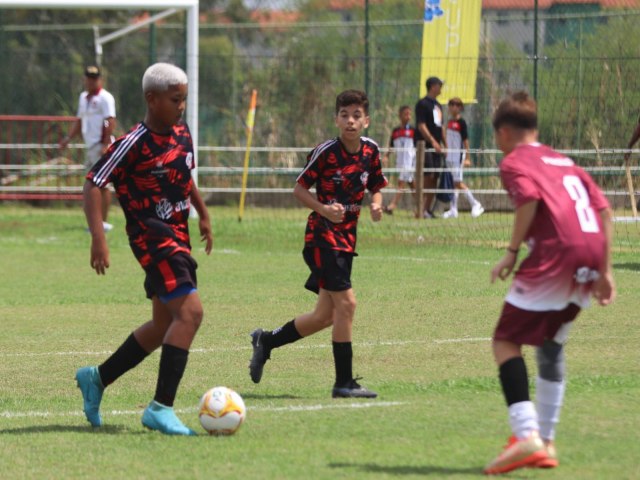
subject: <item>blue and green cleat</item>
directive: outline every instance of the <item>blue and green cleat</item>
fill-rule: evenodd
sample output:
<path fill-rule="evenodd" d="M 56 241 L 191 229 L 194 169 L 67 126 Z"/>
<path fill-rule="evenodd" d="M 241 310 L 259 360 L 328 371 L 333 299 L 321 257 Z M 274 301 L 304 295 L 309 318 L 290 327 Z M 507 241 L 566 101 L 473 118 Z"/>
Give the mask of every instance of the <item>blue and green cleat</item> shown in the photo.
<path fill-rule="evenodd" d="M 147 407 L 144 411 L 142 418 L 142 423 L 147 429 L 159 431 L 164 434 L 171 435 L 182 435 L 193 436 L 198 434 L 185 426 L 177 417 L 172 407 L 166 406 L 159 403 L 154 400 Z"/>
<path fill-rule="evenodd" d="M 82 393 L 84 403 L 83 410 L 87 419 L 93 427 L 98 427 L 102 426 L 102 420 L 99 409 L 104 390 L 97 367 L 84 367 L 77 370 L 75 377 L 77 382 L 78 387 Z"/>

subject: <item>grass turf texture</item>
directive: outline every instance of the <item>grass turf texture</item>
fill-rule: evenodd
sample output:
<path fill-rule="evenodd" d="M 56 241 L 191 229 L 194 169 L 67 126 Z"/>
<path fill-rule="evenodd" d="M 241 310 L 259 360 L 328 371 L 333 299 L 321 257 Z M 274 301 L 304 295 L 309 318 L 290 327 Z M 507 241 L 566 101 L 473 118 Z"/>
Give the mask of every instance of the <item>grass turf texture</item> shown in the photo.
<path fill-rule="evenodd" d="M 384 226 L 371 224 L 365 212 L 359 233 L 359 256 L 354 263 L 353 281 L 359 303 L 354 326 L 354 371 L 364 376 L 363 384 L 379 393 L 375 401 L 331 400 L 333 368 L 329 330 L 274 352 L 259 386 L 250 382 L 247 366 L 251 351 L 248 334 L 254 327 L 274 328 L 313 307 L 316 298 L 301 287 L 308 273 L 300 255 L 305 211 L 252 211 L 238 224 L 235 208 L 213 208 L 214 253 L 207 258 L 192 227 L 205 320 L 194 343 L 175 407 L 186 424 L 204 434 L 196 438 L 171 438 L 147 431 L 140 424 L 141 411 L 153 396 L 159 355 L 153 355 L 106 390 L 102 406 L 105 427 L 93 431 L 83 418 L 81 396 L 73 378 L 77 367 L 100 363 L 140 323 L 150 317 L 150 303 L 144 298 L 143 273 L 128 248 L 121 212 L 113 211 L 114 230 L 108 234 L 112 265 L 105 277 L 98 277 L 89 267 L 89 240 L 80 208 L 40 209 L 0 205 L 0 250 L 3 254 L 0 281 L 0 439 L 3 478 L 225 478 L 480 478 L 482 467 L 499 452 L 509 433 L 506 411 L 488 341 L 509 283 L 488 284 L 489 270 L 502 254 L 502 249 L 464 246 L 452 241 L 447 245 L 417 242 L 409 228 L 436 229 L 439 224 L 387 218 Z M 640 335 L 637 329 L 637 287 L 640 275 L 636 253 L 617 252 L 614 258 L 619 299 L 607 309 L 594 306 L 581 314 L 567 346 L 568 389 L 557 441 L 562 464 L 554 471 L 519 470 L 507 478 L 584 479 L 640 479 L 637 399 L 640 392 Z M 246 423 L 234 437 L 209 438 L 199 426 L 196 409 L 200 395 L 214 385 L 226 385 L 240 392 L 249 408 Z M 535 372 L 532 351 L 527 349 L 529 372 Z"/>

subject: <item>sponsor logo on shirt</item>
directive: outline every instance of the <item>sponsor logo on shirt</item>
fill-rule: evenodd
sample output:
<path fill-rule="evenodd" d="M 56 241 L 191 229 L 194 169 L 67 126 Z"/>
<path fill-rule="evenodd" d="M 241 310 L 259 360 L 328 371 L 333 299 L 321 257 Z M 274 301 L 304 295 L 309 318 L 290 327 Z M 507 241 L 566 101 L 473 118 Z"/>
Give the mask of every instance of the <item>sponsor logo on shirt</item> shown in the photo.
<path fill-rule="evenodd" d="M 366 189 L 369 173 L 365 171 L 361 174 L 360 179 L 363 185 Z"/>
<path fill-rule="evenodd" d="M 346 204 L 348 205 L 344 205 L 345 211 L 348 212 L 356 212 L 360 211 L 361 207 L 360 205 L 356 204 Z"/>
<path fill-rule="evenodd" d="M 163 168 L 163 162 L 161 161 L 157 161 L 156 164 L 156 168 L 150 172 L 152 173 L 150 174 L 157 176 L 164 176 L 168 171 L 167 169 Z"/>
<path fill-rule="evenodd" d="M 187 199 L 180 201 L 175 204 L 171 204 L 166 198 L 162 198 L 156 206 L 156 213 L 159 218 L 166 220 L 170 218 L 175 211 L 177 213 L 189 209 L 190 205 L 189 199 Z"/>
<path fill-rule="evenodd" d="M 599 272 L 591 269 L 587 267 L 580 267 L 576 272 L 574 276 L 576 283 L 583 284 L 591 282 L 597 280 L 600 276 Z"/>
<path fill-rule="evenodd" d="M 570 167 L 574 165 L 574 161 L 567 157 L 550 157 L 542 156 L 541 159 L 544 163 L 549 165 L 563 167 Z"/>

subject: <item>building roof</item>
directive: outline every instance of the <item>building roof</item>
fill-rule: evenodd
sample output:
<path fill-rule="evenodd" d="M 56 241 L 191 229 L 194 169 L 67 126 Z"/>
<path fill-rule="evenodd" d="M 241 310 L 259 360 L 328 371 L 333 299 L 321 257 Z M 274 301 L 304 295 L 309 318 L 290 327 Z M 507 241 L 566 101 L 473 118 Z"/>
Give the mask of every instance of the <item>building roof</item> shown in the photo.
<path fill-rule="evenodd" d="M 583 4 L 594 5 L 599 5 L 603 8 L 636 8 L 640 7 L 640 0 L 538 0 L 538 9 L 545 10 L 557 5 L 576 5 Z M 483 9 L 502 10 L 532 10 L 535 4 L 535 0 L 482 0 Z"/>
<path fill-rule="evenodd" d="M 266 25 L 276 23 L 294 23 L 299 21 L 301 14 L 296 11 L 270 10 L 253 10 L 250 14 L 251 19 L 261 25 Z"/>
<path fill-rule="evenodd" d="M 329 0 L 328 5 L 328 9 L 333 10 L 351 10 L 357 8 L 364 8 L 364 0 Z M 384 0 L 369 0 L 369 4 L 380 4 Z"/>

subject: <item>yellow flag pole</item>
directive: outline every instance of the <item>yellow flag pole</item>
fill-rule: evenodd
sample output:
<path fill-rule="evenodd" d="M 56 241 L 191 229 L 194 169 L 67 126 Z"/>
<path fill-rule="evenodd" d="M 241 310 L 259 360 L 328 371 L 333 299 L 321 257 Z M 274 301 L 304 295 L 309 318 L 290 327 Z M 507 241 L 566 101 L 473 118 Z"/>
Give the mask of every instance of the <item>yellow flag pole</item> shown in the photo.
<path fill-rule="evenodd" d="M 254 89 L 252 92 L 249 109 L 246 122 L 247 134 L 247 142 L 244 162 L 241 193 L 239 207 L 238 221 L 241 222 L 244 214 L 245 200 L 248 176 L 249 162 L 252 140 L 257 99 L 257 90 Z"/>

